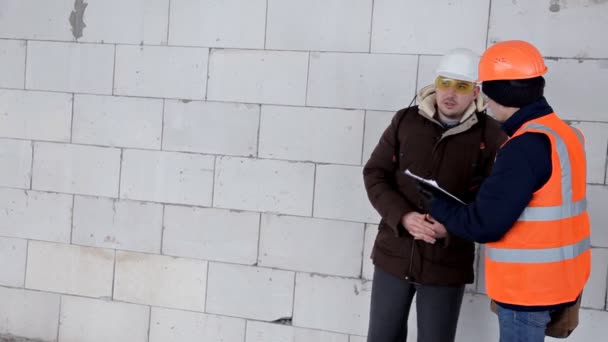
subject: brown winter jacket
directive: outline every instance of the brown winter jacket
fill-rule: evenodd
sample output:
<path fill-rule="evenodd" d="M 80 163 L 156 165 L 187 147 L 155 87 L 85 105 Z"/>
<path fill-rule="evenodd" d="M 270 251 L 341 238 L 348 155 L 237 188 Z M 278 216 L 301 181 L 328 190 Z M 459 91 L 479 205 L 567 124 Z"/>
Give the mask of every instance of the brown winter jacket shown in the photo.
<path fill-rule="evenodd" d="M 435 117 L 436 99 L 433 85 L 419 91 L 417 105 L 398 111 L 385 131 L 363 170 L 364 180 L 369 200 L 382 217 L 372 253 L 374 265 L 400 278 L 427 285 L 458 286 L 473 282 L 474 276 L 473 266 L 475 250 L 474 243 L 454 236 L 442 239 L 433 244 L 414 239 L 401 224 L 401 218 L 410 211 L 425 213 L 424 203 L 413 180 L 402 173 L 407 169 L 425 178 L 435 179 L 440 186 L 464 200 L 472 200 L 481 182 L 490 172 L 497 150 L 507 138 L 496 121 L 482 113 L 483 103 L 480 96 L 468 109 L 458 125 L 447 130 Z"/>

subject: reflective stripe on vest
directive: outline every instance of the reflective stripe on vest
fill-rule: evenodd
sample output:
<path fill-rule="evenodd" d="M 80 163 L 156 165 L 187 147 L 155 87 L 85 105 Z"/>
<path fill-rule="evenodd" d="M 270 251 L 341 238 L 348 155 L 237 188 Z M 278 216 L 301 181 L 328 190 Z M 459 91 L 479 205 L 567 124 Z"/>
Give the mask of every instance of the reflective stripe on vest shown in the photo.
<path fill-rule="evenodd" d="M 538 249 L 520 249 L 498 248 L 487 248 L 487 257 L 496 262 L 523 263 L 540 263 L 557 262 L 574 258 L 587 251 L 590 247 L 590 238 L 587 237 L 577 243 L 561 247 Z"/>
<path fill-rule="evenodd" d="M 586 197 L 573 203 L 572 184 L 572 175 L 569 154 L 566 145 L 561 137 L 553 130 L 547 126 L 536 123 L 531 123 L 523 128 L 524 132 L 527 127 L 538 130 L 551 135 L 554 139 L 561 169 L 561 173 L 562 205 L 558 206 L 534 207 L 526 207 L 517 221 L 548 221 L 559 220 L 577 216 L 584 213 L 587 208 L 587 204 Z M 498 248 L 487 246 L 486 253 L 487 258 L 495 262 L 518 263 L 538 263 L 557 262 L 574 258 L 590 249 L 590 239 L 588 237 L 576 243 L 565 246 L 553 248 L 529 249 Z M 576 128 L 572 128 L 583 145 L 584 139 L 581 133 Z"/>
<path fill-rule="evenodd" d="M 533 123 L 525 126 L 523 130 L 527 128 L 531 128 L 546 132 L 554 137 L 562 174 L 561 184 L 562 192 L 562 205 L 558 206 L 538 207 L 526 207 L 517 221 L 545 221 L 558 220 L 578 216 L 587 210 L 587 202 L 585 198 L 575 202 L 572 201 L 572 175 L 569 155 L 566 145 L 560 136 L 549 127 L 537 123 Z M 584 140 L 580 132 L 576 128 L 572 128 L 581 142 L 584 145 Z"/>

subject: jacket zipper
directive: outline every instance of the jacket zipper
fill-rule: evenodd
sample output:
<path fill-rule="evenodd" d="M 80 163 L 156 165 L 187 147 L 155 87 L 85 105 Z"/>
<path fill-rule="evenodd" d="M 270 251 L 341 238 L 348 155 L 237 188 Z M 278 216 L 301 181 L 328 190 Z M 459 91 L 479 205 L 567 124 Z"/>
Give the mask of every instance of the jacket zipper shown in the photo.
<path fill-rule="evenodd" d="M 409 266 L 407 275 L 405 277 L 406 280 L 410 280 L 410 279 L 412 272 L 413 261 L 414 249 L 416 247 L 415 243 L 415 239 L 412 237 L 411 245 L 411 249 Z"/>

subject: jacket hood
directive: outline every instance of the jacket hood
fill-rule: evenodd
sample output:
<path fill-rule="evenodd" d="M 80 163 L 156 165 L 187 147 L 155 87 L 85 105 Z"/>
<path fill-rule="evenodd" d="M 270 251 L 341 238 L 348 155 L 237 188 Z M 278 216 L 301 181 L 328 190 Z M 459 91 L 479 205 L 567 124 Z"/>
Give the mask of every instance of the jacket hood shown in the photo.
<path fill-rule="evenodd" d="M 436 111 L 436 97 L 437 97 L 434 83 L 423 88 L 418 91 L 416 99 L 416 103 L 419 108 L 419 113 L 424 116 L 433 121 L 437 121 L 434 118 Z M 482 112 L 485 108 L 485 104 L 482 96 L 478 96 L 470 105 L 466 110 L 463 116 L 459 122 L 463 122 L 473 115 L 476 112 Z"/>

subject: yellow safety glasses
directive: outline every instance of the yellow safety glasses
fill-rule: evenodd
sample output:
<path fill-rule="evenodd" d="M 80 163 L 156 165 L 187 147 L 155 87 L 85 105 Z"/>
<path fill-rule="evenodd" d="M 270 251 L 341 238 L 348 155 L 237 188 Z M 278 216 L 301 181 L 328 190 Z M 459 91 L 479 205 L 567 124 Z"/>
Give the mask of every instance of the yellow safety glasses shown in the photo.
<path fill-rule="evenodd" d="M 441 76 L 438 76 L 435 81 L 435 85 L 437 89 L 445 90 L 454 89 L 455 92 L 461 94 L 470 94 L 475 88 L 475 83 L 461 80 L 453 79 Z"/>

